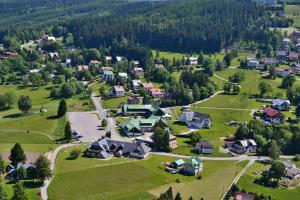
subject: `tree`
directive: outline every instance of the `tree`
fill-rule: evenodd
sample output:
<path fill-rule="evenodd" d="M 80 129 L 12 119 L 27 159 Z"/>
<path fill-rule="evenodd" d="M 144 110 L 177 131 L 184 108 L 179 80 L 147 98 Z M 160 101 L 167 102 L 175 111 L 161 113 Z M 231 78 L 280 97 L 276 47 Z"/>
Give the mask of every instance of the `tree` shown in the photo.
<path fill-rule="evenodd" d="M 295 114 L 299 120 L 300 116 L 300 104 L 298 104 L 295 110 Z"/>
<path fill-rule="evenodd" d="M 196 132 L 193 132 L 189 134 L 191 144 L 194 146 L 197 142 L 199 142 L 201 138 L 200 134 Z"/>
<path fill-rule="evenodd" d="M 64 134 L 65 132 L 64 136 L 65 140 L 70 141 L 71 141 L 72 137 L 72 133 L 71 129 L 70 122 L 68 121 L 65 126 L 65 130 Z"/>
<path fill-rule="evenodd" d="M 57 116 L 60 117 L 64 116 L 67 111 L 67 104 L 65 99 L 61 99 L 59 103 L 58 111 L 57 112 Z"/>
<path fill-rule="evenodd" d="M 69 157 L 69 159 L 74 160 L 78 158 L 80 156 L 81 150 L 77 149 L 73 149 L 70 154 Z"/>
<path fill-rule="evenodd" d="M 260 91 L 260 95 L 263 96 L 267 95 L 273 91 L 272 86 L 268 84 L 265 82 L 260 82 L 258 86 L 258 87 Z"/>
<path fill-rule="evenodd" d="M 12 163 L 12 165 L 16 166 L 19 162 L 23 162 L 26 161 L 26 156 L 22 147 L 19 143 L 16 143 L 12 149 L 10 151 L 10 156 L 9 158 Z"/>
<path fill-rule="evenodd" d="M 0 200 L 8 200 L 7 195 L 3 187 L 1 181 L 0 183 Z"/>
<path fill-rule="evenodd" d="M 174 200 L 182 200 L 182 198 L 180 194 L 181 193 L 177 193 Z"/>
<path fill-rule="evenodd" d="M 232 56 L 230 53 L 227 53 L 224 57 L 224 61 L 228 67 L 231 66 Z"/>
<path fill-rule="evenodd" d="M 108 123 L 106 119 L 104 119 L 101 121 L 101 125 L 104 127 L 107 127 Z"/>
<path fill-rule="evenodd" d="M 162 128 L 158 126 L 156 127 L 155 127 L 153 136 L 152 137 L 154 149 L 158 150 L 159 151 L 163 151 L 168 152 L 170 151 L 169 142 L 169 133 Z"/>
<path fill-rule="evenodd" d="M 280 162 L 274 162 L 269 170 L 269 176 L 274 179 L 275 179 L 278 184 L 278 182 L 279 180 L 286 175 L 285 168 L 285 166 Z"/>
<path fill-rule="evenodd" d="M 26 96 L 22 95 L 19 97 L 18 104 L 19 110 L 21 110 L 24 114 L 28 114 L 32 106 L 31 100 L 29 96 Z"/>
<path fill-rule="evenodd" d="M 37 160 L 35 164 L 36 166 L 37 174 L 37 178 L 38 178 L 42 181 L 46 180 L 46 179 L 51 177 L 50 163 L 48 159 L 45 157 L 41 155 Z"/>
<path fill-rule="evenodd" d="M 27 169 L 27 175 L 28 179 L 30 179 L 34 181 L 35 178 L 36 180 L 37 176 L 37 169 L 33 167 L 31 167 Z"/>
<path fill-rule="evenodd" d="M 249 137 L 249 130 L 246 124 L 242 124 L 237 130 L 235 134 L 236 139 L 240 140 L 245 139 Z"/>
<path fill-rule="evenodd" d="M 282 81 L 281 87 L 286 89 L 287 88 L 292 87 L 296 80 L 295 76 L 293 75 L 289 75 L 285 77 L 284 77 Z"/>
<path fill-rule="evenodd" d="M 27 195 L 26 197 L 25 189 L 22 182 L 17 182 L 13 187 L 13 196 L 11 200 L 28 200 Z"/>
<path fill-rule="evenodd" d="M 275 79 L 276 77 L 276 71 L 275 67 L 270 67 L 268 68 L 269 74 L 269 78 L 271 79 Z"/>
<path fill-rule="evenodd" d="M 234 94 L 238 94 L 240 91 L 240 86 L 235 84 L 234 86 L 233 84 L 233 92 Z"/>
<path fill-rule="evenodd" d="M 111 138 L 111 132 L 109 131 L 107 131 L 105 135 L 106 137 Z"/>
<path fill-rule="evenodd" d="M 195 101 L 196 101 L 200 100 L 201 94 L 200 93 L 200 89 L 197 83 L 194 83 L 192 90 L 193 94 L 193 97 Z"/>
<path fill-rule="evenodd" d="M 230 83 L 225 83 L 223 87 L 224 93 L 226 94 L 230 94 L 232 86 L 232 84 Z"/>
<path fill-rule="evenodd" d="M 14 93 L 10 91 L 11 92 L 6 92 L 4 95 L 6 102 L 7 103 L 9 108 L 15 103 L 16 103 L 16 97 L 15 93 Z"/>
<path fill-rule="evenodd" d="M 100 96 L 105 96 L 105 88 L 102 84 L 99 88 L 99 92 Z"/>
<path fill-rule="evenodd" d="M 19 180 L 24 180 L 26 176 L 26 171 L 24 167 L 22 165 L 18 170 L 17 168 L 17 173 Z"/>
<path fill-rule="evenodd" d="M 279 158 L 280 153 L 281 153 L 276 141 L 274 140 L 272 140 L 268 149 L 268 154 L 271 158 L 275 159 Z"/>
<path fill-rule="evenodd" d="M 5 164 L 3 159 L 0 153 L 0 175 L 4 173 L 5 171 Z M 1 200 L 1 199 L 0 198 L 0 200 Z"/>

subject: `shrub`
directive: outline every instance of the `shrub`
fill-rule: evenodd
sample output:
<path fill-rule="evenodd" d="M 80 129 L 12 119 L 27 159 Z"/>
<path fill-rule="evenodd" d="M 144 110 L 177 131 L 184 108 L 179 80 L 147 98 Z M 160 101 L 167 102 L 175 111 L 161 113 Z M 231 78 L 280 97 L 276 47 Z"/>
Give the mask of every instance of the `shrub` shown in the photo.
<path fill-rule="evenodd" d="M 202 175 L 201 174 L 196 178 L 199 180 L 203 179 L 202 178 Z"/>
<path fill-rule="evenodd" d="M 181 180 L 180 179 L 176 179 L 175 183 L 176 182 L 177 183 L 181 183 Z"/>
<path fill-rule="evenodd" d="M 81 150 L 77 149 L 73 149 L 70 154 L 69 157 L 69 159 L 74 160 L 78 158 L 81 152 Z"/>

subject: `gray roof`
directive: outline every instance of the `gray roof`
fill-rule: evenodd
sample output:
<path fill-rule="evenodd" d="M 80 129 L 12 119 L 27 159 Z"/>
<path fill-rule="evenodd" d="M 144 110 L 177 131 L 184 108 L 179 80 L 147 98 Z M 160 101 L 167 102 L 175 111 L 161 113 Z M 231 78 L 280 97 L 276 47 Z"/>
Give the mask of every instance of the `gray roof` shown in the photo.
<path fill-rule="evenodd" d="M 213 149 L 213 145 L 211 144 L 212 143 L 207 140 L 201 140 L 203 141 L 199 141 L 196 145 L 197 148 L 204 148 Z"/>
<path fill-rule="evenodd" d="M 290 168 L 292 169 L 288 169 L 287 172 L 294 175 L 300 174 L 300 169 L 296 168 Z"/>

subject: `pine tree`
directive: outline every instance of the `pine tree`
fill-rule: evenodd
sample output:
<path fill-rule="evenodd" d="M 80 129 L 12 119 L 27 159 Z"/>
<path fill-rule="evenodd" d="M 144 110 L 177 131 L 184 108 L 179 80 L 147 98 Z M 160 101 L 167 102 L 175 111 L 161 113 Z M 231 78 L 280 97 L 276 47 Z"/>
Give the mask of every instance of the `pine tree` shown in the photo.
<path fill-rule="evenodd" d="M 28 200 L 27 195 L 26 197 L 25 189 L 22 182 L 17 182 L 13 187 L 13 195 L 12 200 Z"/>
<path fill-rule="evenodd" d="M 182 200 L 182 198 L 180 194 L 181 193 L 177 193 L 174 200 Z"/>
<path fill-rule="evenodd" d="M 13 148 L 12 148 L 10 152 L 10 156 L 9 158 L 12 163 L 12 165 L 16 166 L 19 162 L 23 162 L 26 161 L 26 156 L 22 147 L 19 143 L 16 143 Z"/>
<path fill-rule="evenodd" d="M 72 133 L 71 129 L 70 122 L 67 122 L 65 128 L 65 140 L 70 141 L 72 138 Z"/>
<path fill-rule="evenodd" d="M 42 181 L 46 180 L 46 179 L 51 177 L 50 163 L 48 159 L 43 156 L 40 156 L 37 160 L 35 164 L 36 166 L 37 174 L 37 178 L 38 178 Z"/>
<path fill-rule="evenodd" d="M 67 111 L 67 104 L 65 99 L 61 99 L 59 103 L 58 111 L 57 112 L 57 116 L 60 117 L 64 116 Z"/>

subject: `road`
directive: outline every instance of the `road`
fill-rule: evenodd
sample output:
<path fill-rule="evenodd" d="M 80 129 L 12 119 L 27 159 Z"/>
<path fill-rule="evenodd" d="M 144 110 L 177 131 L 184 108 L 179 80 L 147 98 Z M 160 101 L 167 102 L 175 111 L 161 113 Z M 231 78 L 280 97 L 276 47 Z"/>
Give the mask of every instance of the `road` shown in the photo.
<path fill-rule="evenodd" d="M 107 113 L 103 108 L 101 102 L 101 98 L 95 95 L 97 94 L 93 93 L 92 93 L 91 97 L 96 109 L 101 119 L 106 119 L 108 123 L 106 129 L 106 131 L 110 131 L 111 133 L 111 139 L 124 141 L 128 141 L 130 140 L 129 138 L 121 137 L 116 129 L 116 122 L 114 118 L 112 117 L 107 117 Z"/>

